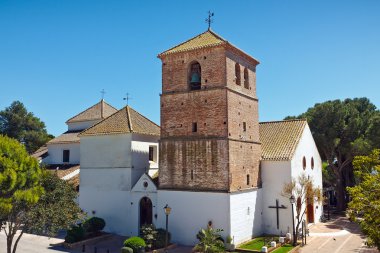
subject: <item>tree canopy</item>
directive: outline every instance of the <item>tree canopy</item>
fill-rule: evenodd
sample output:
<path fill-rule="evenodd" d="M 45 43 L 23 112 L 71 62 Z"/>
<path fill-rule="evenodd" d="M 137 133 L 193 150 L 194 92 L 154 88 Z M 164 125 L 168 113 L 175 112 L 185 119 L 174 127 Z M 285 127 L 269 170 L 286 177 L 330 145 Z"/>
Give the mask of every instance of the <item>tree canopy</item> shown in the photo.
<path fill-rule="evenodd" d="M 356 156 L 353 162 L 355 172 L 360 181 L 355 187 L 348 188 L 348 191 L 352 199 L 348 206 L 349 208 L 350 217 L 359 222 L 363 232 L 368 236 L 370 245 L 373 244 L 379 249 L 380 249 L 380 195 L 380 149 L 376 149 L 369 156 Z"/>
<path fill-rule="evenodd" d="M 3 229 L 7 238 L 7 253 L 15 253 L 19 242 L 24 232 L 29 231 L 42 234 L 53 235 L 60 229 L 67 228 L 78 220 L 82 213 L 75 200 L 77 194 L 73 186 L 67 182 L 60 179 L 56 175 L 42 169 L 36 159 L 28 155 L 25 147 L 16 140 L 5 136 L 0 135 L 0 217 L 1 225 L 0 229 Z"/>
<path fill-rule="evenodd" d="M 285 119 L 296 118 L 306 118 L 308 122 L 317 146 L 323 160 L 327 162 L 329 168 L 335 177 L 335 186 L 337 194 L 338 206 L 338 210 L 343 210 L 348 199 L 345 193 L 345 187 L 354 185 L 352 162 L 354 156 L 359 155 L 368 154 L 372 148 L 380 146 L 380 113 L 372 103 L 366 98 L 351 99 L 327 101 L 323 103 L 319 103 L 302 114 L 296 117 L 288 117 Z"/>
<path fill-rule="evenodd" d="M 11 253 L 11 249 L 13 238 L 15 237 L 17 230 L 21 229 L 21 224 L 16 224 L 14 220 L 22 220 L 25 216 L 25 210 L 27 210 L 33 205 L 37 203 L 44 191 L 40 181 L 42 175 L 42 171 L 36 159 L 30 157 L 25 149 L 20 143 L 13 139 L 0 135 L 0 219 L 4 228 L 7 238 L 7 243 L 8 253 Z"/>
<path fill-rule="evenodd" d="M 35 117 L 33 113 L 27 111 L 24 105 L 19 101 L 14 101 L 11 105 L 0 112 L 0 134 L 2 134 L 15 139 L 24 144 L 28 152 L 31 153 L 33 152 L 43 145 L 53 137 L 47 133 L 44 122 L 42 122 L 39 118 Z"/>

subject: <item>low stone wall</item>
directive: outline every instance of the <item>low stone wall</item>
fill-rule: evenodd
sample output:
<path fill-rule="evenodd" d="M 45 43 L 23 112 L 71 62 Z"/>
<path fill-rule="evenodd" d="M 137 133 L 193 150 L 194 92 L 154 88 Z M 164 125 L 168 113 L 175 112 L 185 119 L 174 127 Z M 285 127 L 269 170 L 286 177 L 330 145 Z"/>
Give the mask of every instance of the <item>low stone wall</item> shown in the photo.
<path fill-rule="evenodd" d="M 96 242 L 102 240 L 108 239 L 108 238 L 112 237 L 112 234 L 111 234 L 106 233 L 99 236 L 93 237 L 88 239 L 73 243 L 68 243 L 64 242 L 63 245 L 65 248 L 70 249 L 76 248 L 81 246 L 84 245 L 92 243 L 96 241 Z"/>

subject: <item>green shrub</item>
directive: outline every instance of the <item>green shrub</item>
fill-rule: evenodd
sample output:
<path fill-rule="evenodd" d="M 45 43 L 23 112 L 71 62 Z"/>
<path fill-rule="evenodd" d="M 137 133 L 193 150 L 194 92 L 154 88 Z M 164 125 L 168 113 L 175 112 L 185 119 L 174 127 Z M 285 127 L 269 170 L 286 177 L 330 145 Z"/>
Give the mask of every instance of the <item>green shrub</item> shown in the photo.
<path fill-rule="evenodd" d="M 106 225 L 104 219 L 97 217 L 92 217 L 84 222 L 83 227 L 84 228 L 86 232 L 91 233 L 95 233 L 100 231 L 104 229 L 105 225 Z"/>
<path fill-rule="evenodd" d="M 229 234 L 226 238 L 226 243 L 231 244 L 232 240 L 232 238 Z"/>
<path fill-rule="evenodd" d="M 143 239 L 139 237 L 131 237 L 124 241 L 124 247 L 127 247 L 132 248 L 134 253 L 135 253 L 139 252 L 141 248 L 145 248 L 146 247 L 146 243 L 145 243 L 144 239 Z"/>
<path fill-rule="evenodd" d="M 154 244 L 155 249 L 158 249 L 163 248 L 167 245 L 165 245 L 166 241 L 166 230 L 161 228 L 160 228 L 158 229 L 157 230 L 157 235 L 156 240 Z M 170 244 L 171 236 L 170 231 L 168 234 L 168 244 Z"/>
<path fill-rule="evenodd" d="M 157 232 L 154 225 L 152 224 L 146 224 L 148 225 L 143 225 L 141 228 L 141 235 L 145 242 L 148 249 L 152 249 L 156 240 Z"/>
<path fill-rule="evenodd" d="M 65 238 L 65 242 L 70 243 L 72 243 L 80 241 L 84 239 L 85 237 L 85 230 L 80 226 L 73 226 L 69 231 L 68 229 L 67 234 Z"/>
<path fill-rule="evenodd" d="M 121 253 L 133 253 L 133 249 L 129 247 L 124 247 L 121 249 Z"/>
<path fill-rule="evenodd" d="M 196 236 L 198 238 L 199 242 L 194 248 L 194 250 L 199 252 L 206 253 L 214 253 L 225 252 L 224 239 L 223 241 L 220 232 L 224 231 L 222 229 L 218 229 L 214 230 L 213 228 L 209 227 L 206 229 L 201 229 Z"/>

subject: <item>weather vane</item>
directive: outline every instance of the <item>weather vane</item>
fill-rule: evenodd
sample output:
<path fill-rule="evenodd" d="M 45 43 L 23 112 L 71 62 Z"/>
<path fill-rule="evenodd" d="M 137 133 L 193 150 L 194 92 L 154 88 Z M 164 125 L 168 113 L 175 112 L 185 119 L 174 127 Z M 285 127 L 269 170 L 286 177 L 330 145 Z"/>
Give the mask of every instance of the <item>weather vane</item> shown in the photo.
<path fill-rule="evenodd" d="M 125 99 L 127 103 L 126 103 L 128 107 L 129 101 L 129 100 L 133 99 L 129 96 L 129 93 L 126 93 L 126 97 L 123 98 L 124 101 Z"/>
<path fill-rule="evenodd" d="M 102 101 L 104 98 L 105 93 L 106 93 L 104 89 L 102 89 L 100 93 L 102 94 Z"/>
<path fill-rule="evenodd" d="M 208 11 L 208 18 L 205 19 L 205 22 L 208 23 L 208 29 L 209 31 L 211 27 L 211 23 L 213 23 L 212 17 L 214 16 L 214 13 L 210 11 Z"/>

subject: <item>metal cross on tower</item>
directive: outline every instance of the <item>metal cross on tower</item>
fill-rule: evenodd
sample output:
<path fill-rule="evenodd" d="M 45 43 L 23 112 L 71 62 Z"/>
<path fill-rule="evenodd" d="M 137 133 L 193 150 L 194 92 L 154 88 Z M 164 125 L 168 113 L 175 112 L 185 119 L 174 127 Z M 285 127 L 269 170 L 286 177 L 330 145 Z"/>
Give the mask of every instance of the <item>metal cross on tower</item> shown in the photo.
<path fill-rule="evenodd" d="M 214 16 L 214 13 L 210 11 L 208 11 L 208 18 L 205 19 L 205 22 L 208 23 L 208 29 L 209 31 L 211 27 L 211 23 L 213 23 L 212 17 Z"/>
<path fill-rule="evenodd" d="M 102 89 L 100 93 L 102 94 L 102 101 L 104 98 L 105 93 L 106 93 L 104 89 Z"/>
<path fill-rule="evenodd" d="M 133 99 L 129 96 L 129 93 L 126 93 L 126 97 L 123 98 L 123 100 L 127 100 L 126 101 L 127 107 L 129 103 L 129 100 Z"/>
<path fill-rule="evenodd" d="M 280 200 L 276 199 L 276 206 L 269 206 L 269 208 L 276 208 L 277 225 L 277 229 L 279 229 L 279 209 L 287 209 L 287 207 L 283 205 L 279 206 L 279 201 Z"/>

